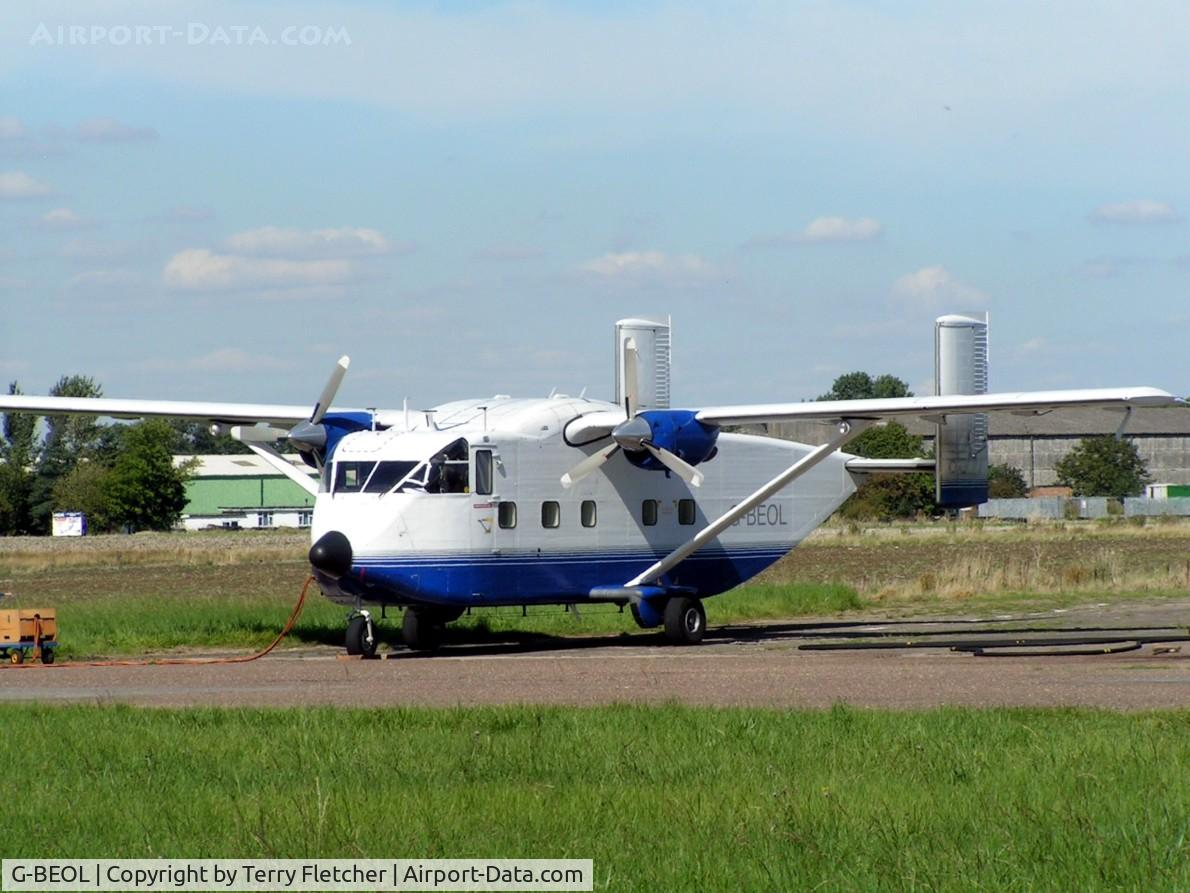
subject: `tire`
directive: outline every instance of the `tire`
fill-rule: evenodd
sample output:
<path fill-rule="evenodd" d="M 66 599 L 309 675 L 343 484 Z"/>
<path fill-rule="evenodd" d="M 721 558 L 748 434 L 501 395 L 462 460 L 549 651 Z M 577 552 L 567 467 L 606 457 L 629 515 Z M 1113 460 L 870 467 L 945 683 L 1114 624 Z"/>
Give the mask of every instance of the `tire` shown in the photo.
<path fill-rule="evenodd" d="M 445 622 L 440 614 L 426 608 L 409 607 L 404 610 L 402 629 L 402 635 L 406 645 L 413 651 L 431 651 L 440 647 L 445 633 Z"/>
<path fill-rule="evenodd" d="M 14 665 L 19 665 L 23 663 L 24 659 L 24 650 L 17 648 L 10 651 L 9 656 L 10 662 Z"/>
<path fill-rule="evenodd" d="M 370 629 L 369 619 L 361 614 L 351 618 L 347 627 L 345 639 L 346 651 L 348 655 L 370 658 L 375 655 L 378 644 L 374 632 L 369 635 Z"/>
<path fill-rule="evenodd" d="M 633 619 L 637 626 L 642 629 L 647 629 L 648 627 L 642 619 L 637 604 L 630 604 L 630 611 Z"/>
<path fill-rule="evenodd" d="M 41 660 L 44 665 L 50 665 L 54 663 L 55 659 L 55 649 L 43 647 L 41 651 Z"/>
<path fill-rule="evenodd" d="M 664 623 L 666 639 L 674 644 L 687 645 L 699 644 L 703 639 L 706 627 L 705 611 L 699 599 L 682 596 L 676 596 L 669 599 L 664 609 Z"/>

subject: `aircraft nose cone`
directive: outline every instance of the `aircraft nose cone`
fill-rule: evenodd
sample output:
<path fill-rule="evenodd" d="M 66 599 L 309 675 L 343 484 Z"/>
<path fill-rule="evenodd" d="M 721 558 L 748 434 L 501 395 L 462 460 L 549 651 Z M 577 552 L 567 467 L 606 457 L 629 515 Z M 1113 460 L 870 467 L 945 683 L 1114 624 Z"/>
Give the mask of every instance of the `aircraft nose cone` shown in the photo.
<path fill-rule="evenodd" d="M 351 544 L 343 533 L 332 530 L 320 537 L 311 547 L 308 557 L 312 566 L 332 578 L 336 579 L 345 575 L 350 571 L 353 555 Z"/>

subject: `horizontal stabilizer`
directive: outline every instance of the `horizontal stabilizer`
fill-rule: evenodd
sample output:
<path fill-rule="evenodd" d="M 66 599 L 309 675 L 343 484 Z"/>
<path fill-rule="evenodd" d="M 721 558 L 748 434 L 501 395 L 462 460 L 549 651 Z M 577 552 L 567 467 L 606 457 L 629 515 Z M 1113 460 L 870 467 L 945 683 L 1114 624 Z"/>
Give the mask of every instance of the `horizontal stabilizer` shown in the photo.
<path fill-rule="evenodd" d="M 858 458 L 849 459 L 846 463 L 846 470 L 857 473 L 901 473 L 930 472 L 935 469 L 935 460 L 926 458 L 896 459 Z"/>

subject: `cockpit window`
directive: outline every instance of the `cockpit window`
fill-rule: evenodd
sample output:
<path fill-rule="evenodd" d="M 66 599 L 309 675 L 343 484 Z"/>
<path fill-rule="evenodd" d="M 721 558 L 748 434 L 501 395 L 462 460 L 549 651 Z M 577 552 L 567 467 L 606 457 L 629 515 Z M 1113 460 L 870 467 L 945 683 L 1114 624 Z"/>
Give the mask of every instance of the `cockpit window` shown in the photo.
<path fill-rule="evenodd" d="M 333 493 L 348 492 L 359 492 L 376 465 L 376 462 L 355 462 L 345 461 L 336 463 L 334 488 Z"/>
<path fill-rule="evenodd" d="M 363 488 L 363 492 L 370 493 L 386 493 L 394 487 L 412 471 L 418 463 L 411 461 L 385 461 L 378 464 Z"/>

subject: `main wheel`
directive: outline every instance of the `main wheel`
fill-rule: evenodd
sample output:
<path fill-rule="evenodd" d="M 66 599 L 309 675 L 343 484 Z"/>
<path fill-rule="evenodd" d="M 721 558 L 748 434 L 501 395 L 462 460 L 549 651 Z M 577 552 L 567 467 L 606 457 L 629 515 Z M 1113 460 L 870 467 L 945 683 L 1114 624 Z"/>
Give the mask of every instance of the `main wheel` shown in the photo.
<path fill-rule="evenodd" d="M 682 596 L 676 596 L 669 599 L 665 606 L 664 615 L 665 636 L 671 643 L 692 645 L 700 643 L 704 636 L 706 624 L 705 612 L 699 599 Z"/>
<path fill-rule="evenodd" d="M 43 664 L 48 665 L 53 664 L 55 659 L 55 654 L 54 649 L 50 648 L 42 647 L 41 652 L 41 660 Z"/>
<path fill-rule="evenodd" d="M 408 607 L 404 612 L 402 635 L 407 646 L 412 650 L 425 651 L 437 649 L 441 645 L 445 632 L 445 622 L 440 614 L 428 608 Z"/>
<path fill-rule="evenodd" d="M 370 658 L 375 655 L 378 644 L 374 632 L 371 627 L 370 618 L 364 615 L 356 615 L 350 619 L 346 630 L 345 643 L 347 654 L 355 656 L 362 656 Z"/>
<path fill-rule="evenodd" d="M 642 618 L 637 604 L 630 604 L 630 611 L 634 621 L 638 627 L 645 629 L 649 628 Z"/>

